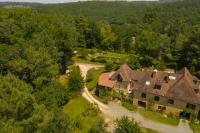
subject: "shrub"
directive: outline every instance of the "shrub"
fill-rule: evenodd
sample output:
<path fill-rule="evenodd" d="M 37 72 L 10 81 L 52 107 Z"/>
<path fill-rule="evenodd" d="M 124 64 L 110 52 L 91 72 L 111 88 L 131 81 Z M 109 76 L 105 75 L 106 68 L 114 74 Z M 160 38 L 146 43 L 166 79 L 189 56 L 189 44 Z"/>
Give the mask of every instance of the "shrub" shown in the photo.
<path fill-rule="evenodd" d="M 109 72 L 113 70 L 114 68 L 112 63 L 106 63 L 105 67 L 105 71 Z"/>
<path fill-rule="evenodd" d="M 99 112 L 99 111 L 98 107 L 95 106 L 91 104 L 82 114 L 84 117 L 88 116 L 92 117 L 96 116 Z"/>
<path fill-rule="evenodd" d="M 107 131 L 106 130 L 106 126 L 107 126 L 104 121 L 103 119 L 100 119 L 98 120 L 94 123 L 89 131 L 89 133 L 106 133 Z"/>
<path fill-rule="evenodd" d="M 94 73 L 95 69 L 94 68 L 90 69 L 87 73 L 86 78 L 86 82 L 88 82 L 92 81 L 93 77 L 94 77 Z"/>
<path fill-rule="evenodd" d="M 116 122 L 116 130 L 115 128 L 116 133 L 142 133 L 141 127 L 139 126 L 137 122 L 134 121 L 134 119 L 130 120 L 129 121 L 128 117 L 125 116 L 120 119 L 117 119 Z"/>

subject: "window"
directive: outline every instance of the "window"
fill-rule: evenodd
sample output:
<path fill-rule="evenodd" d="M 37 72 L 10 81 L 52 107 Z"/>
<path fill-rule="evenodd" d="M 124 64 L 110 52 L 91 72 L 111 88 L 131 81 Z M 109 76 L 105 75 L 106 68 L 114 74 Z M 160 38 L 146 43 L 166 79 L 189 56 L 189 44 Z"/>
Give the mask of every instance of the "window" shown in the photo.
<path fill-rule="evenodd" d="M 192 104 L 188 103 L 187 102 L 186 108 L 190 109 L 195 110 L 196 106 Z"/>
<path fill-rule="evenodd" d="M 168 99 L 168 104 L 174 104 L 174 100 L 172 99 Z"/>
<path fill-rule="evenodd" d="M 199 89 L 194 89 L 195 93 L 199 94 L 197 93 L 199 93 Z"/>
<path fill-rule="evenodd" d="M 141 96 L 142 98 L 146 98 L 146 93 L 142 93 Z"/>
<path fill-rule="evenodd" d="M 160 97 L 156 96 L 154 97 L 154 101 L 159 101 L 160 99 Z"/>
<path fill-rule="evenodd" d="M 163 105 L 162 110 L 166 110 L 166 107 L 164 106 Z"/>
<path fill-rule="evenodd" d="M 119 74 L 117 77 L 117 81 L 122 82 L 123 79 L 122 78 Z"/>
<path fill-rule="evenodd" d="M 158 106 L 158 110 L 166 110 L 166 107 L 164 106 Z"/>
<path fill-rule="evenodd" d="M 161 89 L 161 85 L 159 84 L 155 84 L 154 89 L 156 89 L 160 90 Z"/>

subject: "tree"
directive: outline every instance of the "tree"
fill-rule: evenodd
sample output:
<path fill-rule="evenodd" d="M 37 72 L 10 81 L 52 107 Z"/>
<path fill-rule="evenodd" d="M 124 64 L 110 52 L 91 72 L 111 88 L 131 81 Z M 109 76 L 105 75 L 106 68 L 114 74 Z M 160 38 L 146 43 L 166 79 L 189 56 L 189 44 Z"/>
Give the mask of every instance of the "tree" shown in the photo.
<path fill-rule="evenodd" d="M 181 54 L 179 60 L 179 67 L 180 69 L 183 65 L 184 66 L 188 67 L 191 71 L 192 72 L 198 76 L 199 78 L 200 76 L 200 70 L 199 72 L 200 64 L 200 51 L 199 53 L 200 49 L 200 33 L 196 33 L 194 34 L 189 38 L 188 42 L 185 43 L 181 51 Z"/>
<path fill-rule="evenodd" d="M 116 122 L 116 126 L 117 126 L 115 130 L 116 132 L 117 133 L 142 133 L 142 131 L 140 127 L 137 122 L 136 122 L 132 119 L 133 120 L 129 120 L 128 117 L 125 116 L 120 119 L 117 119 Z"/>
<path fill-rule="evenodd" d="M 104 50 L 113 50 L 115 43 L 117 39 L 117 37 L 113 31 L 112 33 L 112 29 L 110 25 L 108 24 L 102 24 L 100 29 L 101 39 L 101 43 L 100 47 Z"/>
<path fill-rule="evenodd" d="M 77 91 L 83 89 L 84 85 L 84 83 L 83 78 L 81 74 L 80 69 L 78 66 L 74 66 L 71 71 L 68 82 L 68 86 L 69 90 L 73 91 Z"/>
<path fill-rule="evenodd" d="M 165 35 L 153 32 L 148 31 L 144 31 L 137 37 L 136 38 L 136 43 L 135 48 L 139 55 L 143 56 L 143 60 L 144 64 L 142 65 L 150 66 L 155 65 L 153 66 L 158 66 L 160 62 L 161 64 L 162 62 L 163 61 L 168 61 L 169 59 L 169 57 L 167 57 L 171 54 L 170 51 L 170 42 L 169 38 Z"/>
<path fill-rule="evenodd" d="M 34 95 L 32 93 L 33 90 L 31 86 L 27 84 L 23 81 L 12 75 L 7 75 L 5 76 L 0 76 L 0 98 L 1 96 L 0 104 L 0 108 L 1 112 L 0 117 L 0 132 L 20 132 L 28 133 L 39 132 L 57 132 L 59 131 L 63 133 L 67 133 L 71 132 L 69 119 L 66 115 L 59 111 L 55 111 L 47 110 L 45 106 L 42 104 L 38 104 L 35 99 Z"/>

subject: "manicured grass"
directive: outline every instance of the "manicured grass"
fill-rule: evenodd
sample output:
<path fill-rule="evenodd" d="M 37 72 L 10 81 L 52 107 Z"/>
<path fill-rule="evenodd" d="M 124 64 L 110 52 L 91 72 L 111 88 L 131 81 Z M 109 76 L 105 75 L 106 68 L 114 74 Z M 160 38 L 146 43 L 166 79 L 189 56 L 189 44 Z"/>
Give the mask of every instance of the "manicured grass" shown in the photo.
<path fill-rule="evenodd" d="M 87 87 L 90 91 L 94 89 L 96 86 L 98 82 L 99 77 L 104 70 L 104 68 L 100 68 L 98 69 L 90 69 L 87 74 L 86 81 L 86 85 Z M 88 82 L 87 79 L 90 78 L 90 79 Z"/>
<path fill-rule="evenodd" d="M 175 118 L 168 117 L 164 117 L 161 113 L 145 110 L 147 109 L 138 109 L 138 111 L 144 118 L 155 121 L 156 122 L 158 122 L 171 125 L 176 126 L 179 124 L 179 120 Z"/>
<path fill-rule="evenodd" d="M 74 120 L 79 119 L 79 121 L 81 124 L 81 128 L 79 129 L 80 128 L 75 128 L 75 132 L 78 133 L 87 133 L 90 129 L 94 122 L 101 118 L 99 114 L 95 116 L 83 116 L 83 113 L 92 105 L 82 97 L 80 96 L 76 98 L 70 100 L 69 103 L 64 106 L 63 110 L 66 114 L 70 115 L 68 116 Z"/>
<path fill-rule="evenodd" d="M 191 122 L 189 124 L 191 129 L 192 129 L 194 133 L 200 133 L 200 124 L 196 124 Z"/>
<path fill-rule="evenodd" d="M 137 110 L 137 106 L 127 102 L 122 102 L 122 106 L 131 111 L 133 111 Z"/>

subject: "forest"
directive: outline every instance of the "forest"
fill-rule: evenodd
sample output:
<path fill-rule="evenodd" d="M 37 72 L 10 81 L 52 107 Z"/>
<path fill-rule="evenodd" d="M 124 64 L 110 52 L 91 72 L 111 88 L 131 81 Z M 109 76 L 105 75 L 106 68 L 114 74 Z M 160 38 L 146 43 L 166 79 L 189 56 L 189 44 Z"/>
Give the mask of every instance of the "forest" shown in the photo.
<path fill-rule="evenodd" d="M 94 49 L 116 53 L 125 53 L 129 55 L 127 63 L 134 69 L 138 69 L 146 67 L 153 67 L 159 69 L 172 68 L 177 70 L 183 67 L 187 67 L 195 75 L 200 78 L 200 0 L 185 0 L 181 2 L 172 2 L 168 3 L 162 2 L 82 2 L 63 4 L 35 5 L 23 8 L 0 8 L 0 132 L 9 133 L 53 132 L 70 133 L 73 131 L 73 124 L 71 119 L 62 110 L 63 105 L 69 102 L 74 93 L 80 92 L 83 87 L 83 78 L 81 77 L 79 68 L 75 67 L 69 78 L 68 85 L 64 87 L 58 80 L 59 75 L 64 74 L 73 55 L 73 51 L 77 48 Z"/>

